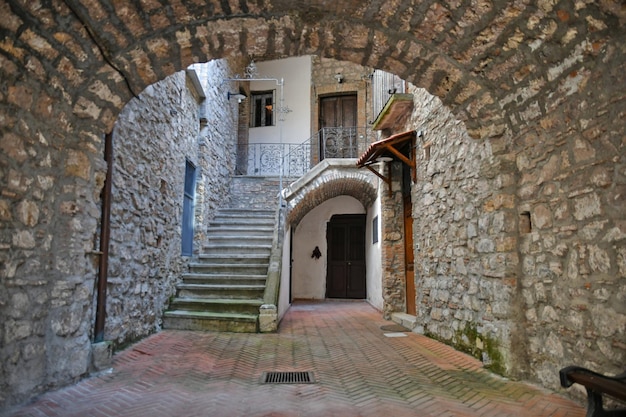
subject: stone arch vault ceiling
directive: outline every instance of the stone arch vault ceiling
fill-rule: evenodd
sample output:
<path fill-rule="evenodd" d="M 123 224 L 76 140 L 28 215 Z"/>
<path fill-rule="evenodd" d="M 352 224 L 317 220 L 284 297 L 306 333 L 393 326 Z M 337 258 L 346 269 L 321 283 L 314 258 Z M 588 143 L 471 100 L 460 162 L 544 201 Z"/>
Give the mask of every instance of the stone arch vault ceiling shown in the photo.
<path fill-rule="evenodd" d="M 89 351 L 92 290 L 97 264 L 92 250 L 101 216 L 100 195 L 107 170 L 102 155 L 104 134 L 110 132 L 123 106 L 147 87 L 192 63 L 225 57 L 233 68 L 249 62 L 308 54 L 348 61 L 392 72 L 441 98 L 455 116 L 454 120 L 424 115 L 424 124 L 443 138 L 433 150 L 433 170 L 422 167 L 428 183 L 414 209 L 426 208 L 423 225 L 442 225 L 421 238 L 422 273 L 418 279 L 436 289 L 442 277 L 463 292 L 466 282 L 478 298 L 484 288 L 490 296 L 472 303 L 466 334 L 475 334 L 477 328 L 502 329 L 501 346 L 511 369 L 554 388 L 561 362 L 594 363 L 612 375 L 623 365 L 625 243 L 624 197 L 626 193 L 625 147 L 626 93 L 626 7 L 618 0 L 0 0 L 0 292 L 0 314 L 4 313 L 0 336 L 7 348 L 0 352 L 0 404 L 14 393 L 27 396 L 85 375 Z M 345 185 L 344 195 L 358 192 L 365 207 L 374 193 L 361 180 L 349 183 L 345 177 L 321 188 L 311 201 L 324 201 Z M 420 315 L 431 321 L 441 336 L 451 329 L 435 295 L 425 291 Z M 294 200 L 290 220 L 296 222 L 309 208 Z M 488 139 L 467 145 L 456 140 L 465 135 L 465 127 L 474 138 Z M 459 275 L 438 269 L 437 265 L 456 266 Z M 533 225 L 531 235 L 522 226 L 529 215 Z M 459 122 L 459 128 L 448 137 L 444 129 Z M 454 252 L 461 239 L 468 249 Z"/>
<path fill-rule="evenodd" d="M 294 2 L 290 0 L 147 1 L 57 0 L 35 2 L 14 0 L 0 5 L 1 23 L 0 61 L 11 83 L 19 87 L 20 78 L 36 76 L 48 90 L 47 95 L 71 102 L 75 114 L 85 119 L 102 123 L 102 130 L 110 130 L 117 114 L 130 97 L 138 94 L 147 86 L 195 62 L 234 57 L 269 59 L 308 54 L 315 54 L 383 69 L 392 72 L 440 97 L 466 125 L 472 137 L 482 138 L 520 130 L 532 117 L 549 111 L 542 91 L 576 88 L 577 74 L 588 71 L 612 53 L 611 38 L 624 37 L 623 23 L 626 13 L 617 1 L 522 1 L 457 0 L 453 1 L 361 1 L 351 0 Z"/>

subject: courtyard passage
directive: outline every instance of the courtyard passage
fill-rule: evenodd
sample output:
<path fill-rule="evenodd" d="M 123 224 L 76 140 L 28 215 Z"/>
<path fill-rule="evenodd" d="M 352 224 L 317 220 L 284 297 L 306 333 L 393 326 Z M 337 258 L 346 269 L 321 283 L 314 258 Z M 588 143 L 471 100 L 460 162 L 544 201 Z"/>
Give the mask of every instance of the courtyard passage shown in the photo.
<path fill-rule="evenodd" d="M 296 302 L 284 318 L 277 334 L 208 333 L 185 331 L 162 331 L 115 355 L 112 370 L 84 380 L 72 386 L 44 395 L 31 404 L 0 415 L 7 416 L 186 416 L 244 416 L 248 417 L 329 416 L 439 417 L 452 416 L 522 416 L 583 417 L 586 413 L 581 406 L 557 394 L 523 383 L 509 381 L 484 370 L 480 362 L 445 345 L 415 333 L 389 332 L 391 323 L 382 319 L 380 313 L 364 302 Z M 315 382 L 307 384 L 261 384 L 263 372 L 284 372 L 289 371 L 311 371 Z"/>

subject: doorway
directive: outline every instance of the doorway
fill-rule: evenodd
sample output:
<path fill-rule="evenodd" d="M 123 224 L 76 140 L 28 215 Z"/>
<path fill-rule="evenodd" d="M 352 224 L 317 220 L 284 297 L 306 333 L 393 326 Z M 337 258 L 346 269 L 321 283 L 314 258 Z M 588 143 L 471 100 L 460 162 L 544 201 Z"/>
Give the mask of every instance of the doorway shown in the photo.
<path fill-rule="evenodd" d="M 366 295 L 365 245 L 365 224 L 366 216 L 361 214 L 355 215 L 334 215 L 328 224 L 327 233 L 328 254 L 327 271 L 326 298 L 364 299 Z"/>
<path fill-rule="evenodd" d="M 196 180 L 196 166 L 188 160 L 186 162 L 184 188 L 183 210 L 182 227 L 182 256 L 192 256 L 193 252 L 194 226 L 194 209 Z"/>
<path fill-rule="evenodd" d="M 405 261 L 406 303 L 407 314 L 416 315 L 416 293 L 414 267 L 413 236 L 413 229 L 412 206 L 410 195 L 408 196 L 404 196 L 404 243 Z"/>
<path fill-rule="evenodd" d="M 320 144 L 320 160 L 327 158 L 357 158 L 357 95 L 352 93 L 350 94 L 320 97 L 319 125 L 321 131 Z"/>
<path fill-rule="evenodd" d="M 415 258 L 413 246 L 413 222 L 412 211 L 411 188 L 412 179 L 411 178 L 411 168 L 403 163 L 403 180 L 402 184 L 403 206 L 404 241 L 405 277 L 406 310 L 407 314 L 416 315 L 416 292 L 415 279 L 414 262 Z"/>

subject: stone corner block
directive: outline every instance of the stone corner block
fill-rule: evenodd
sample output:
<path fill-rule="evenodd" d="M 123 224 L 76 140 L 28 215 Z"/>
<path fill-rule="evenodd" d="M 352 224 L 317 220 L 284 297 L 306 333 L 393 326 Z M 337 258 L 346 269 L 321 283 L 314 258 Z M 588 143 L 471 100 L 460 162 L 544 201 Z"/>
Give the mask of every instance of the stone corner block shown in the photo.
<path fill-rule="evenodd" d="M 269 304 L 265 304 L 260 307 L 259 322 L 259 331 L 262 333 L 266 333 L 273 332 L 277 331 L 278 320 L 277 309 L 275 305 Z"/>
<path fill-rule="evenodd" d="M 113 352 L 113 345 L 112 341 L 105 341 L 101 342 L 92 344 L 92 367 L 93 371 L 99 371 L 107 369 L 111 367 Z"/>

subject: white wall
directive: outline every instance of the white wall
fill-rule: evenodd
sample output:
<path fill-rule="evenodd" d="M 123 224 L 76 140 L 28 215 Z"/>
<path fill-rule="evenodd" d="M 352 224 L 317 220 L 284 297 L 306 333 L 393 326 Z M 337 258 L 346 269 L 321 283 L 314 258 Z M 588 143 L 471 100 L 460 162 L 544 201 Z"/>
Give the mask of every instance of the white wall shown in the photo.
<path fill-rule="evenodd" d="M 325 299 L 326 286 L 327 248 L 326 235 L 327 222 L 336 214 L 364 214 L 365 210 L 362 204 L 354 198 L 349 196 L 339 196 L 326 201 L 310 211 L 301 221 L 296 228 L 293 236 L 292 293 L 293 299 Z M 311 257 L 312 252 L 317 245 L 323 255 L 318 259 Z"/>
<path fill-rule="evenodd" d="M 309 139 L 311 130 L 310 123 L 311 111 L 310 107 L 311 75 L 312 65 L 310 56 L 304 56 L 256 63 L 260 78 L 275 78 L 284 80 L 283 92 L 284 96 L 283 107 L 288 107 L 291 111 L 284 114 L 283 131 L 283 143 L 301 143 Z M 282 115 L 275 113 L 275 126 L 249 128 L 249 143 L 280 143 L 280 124 L 278 120 Z M 275 107 L 280 107 L 280 88 L 275 81 L 253 81 L 250 86 L 252 91 L 264 91 L 275 90 Z"/>
<path fill-rule="evenodd" d="M 367 300 L 373 307 L 381 311 L 383 310 L 382 279 L 382 255 L 381 251 L 382 231 L 382 222 L 380 196 L 380 192 L 386 192 L 384 188 L 380 186 L 381 181 L 379 180 L 379 196 L 372 206 L 368 210 L 366 224 L 366 282 Z M 373 219 L 378 216 L 378 242 L 373 244 Z"/>

